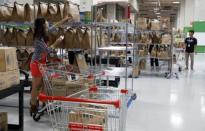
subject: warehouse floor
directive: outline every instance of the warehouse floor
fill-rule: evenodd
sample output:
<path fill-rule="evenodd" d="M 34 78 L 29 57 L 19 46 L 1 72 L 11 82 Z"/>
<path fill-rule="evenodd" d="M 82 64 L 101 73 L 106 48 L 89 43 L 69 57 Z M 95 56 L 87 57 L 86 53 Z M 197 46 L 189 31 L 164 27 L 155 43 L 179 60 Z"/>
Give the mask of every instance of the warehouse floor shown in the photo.
<path fill-rule="evenodd" d="M 205 89 L 204 85 L 205 75 L 205 66 L 204 55 L 198 54 L 195 60 L 195 71 L 185 71 L 180 74 L 180 79 L 178 80 L 174 78 L 170 79 L 166 79 L 161 77 L 140 77 L 134 81 L 134 89 L 138 96 L 137 101 L 134 101 L 131 107 L 128 111 L 127 124 L 127 131 L 205 131 Z M 25 109 L 25 131 L 52 131 L 49 121 L 48 117 L 43 117 L 40 122 L 36 123 L 29 117 L 28 108 Z M 9 111 L 9 123 L 15 123 L 19 120 L 17 118 L 18 116 L 16 108 L 6 107 L 1 106 L 0 111 Z M 8 98 L 0 101 L 0 105 L 17 105 L 17 99 L 16 95 Z M 29 99 L 29 95 L 25 93 L 25 104 L 27 108 L 28 107 Z M 123 88 L 124 84 L 121 83 Z"/>

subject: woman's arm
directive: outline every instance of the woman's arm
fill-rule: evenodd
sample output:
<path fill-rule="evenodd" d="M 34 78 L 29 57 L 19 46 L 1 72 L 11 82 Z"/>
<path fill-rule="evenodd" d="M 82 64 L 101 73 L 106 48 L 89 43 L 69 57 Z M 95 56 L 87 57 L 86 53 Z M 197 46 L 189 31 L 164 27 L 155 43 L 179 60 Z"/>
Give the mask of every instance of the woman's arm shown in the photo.
<path fill-rule="evenodd" d="M 63 41 L 64 37 L 65 36 L 60 36 L 50 47 L 50 48 L 55 49 L 57 45 L 58 45 Z"/>
<path fill-rule="evenodd" d="M 51 29 L 54 28 L 61 26 L 63 24 L 69 20 L 73 19 L 72 18 L 67 16 L 65 18 L 58 22 L 54 24 L 51 28 Z"/>

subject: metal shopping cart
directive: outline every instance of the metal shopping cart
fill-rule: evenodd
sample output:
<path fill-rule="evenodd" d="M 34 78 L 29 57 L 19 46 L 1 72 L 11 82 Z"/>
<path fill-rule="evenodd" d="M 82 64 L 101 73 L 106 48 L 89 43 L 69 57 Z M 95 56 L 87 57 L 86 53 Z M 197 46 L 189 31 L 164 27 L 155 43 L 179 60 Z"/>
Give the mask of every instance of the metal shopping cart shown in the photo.
<path fill-rule="evenodd" d="M 177 65 L 178 69 L 179 72 L 183 71 L 183 70 L 185 67 L 185 49 L 183 48 L 174 48 L 173 63 L 173 64 Z"/>
<path fill-rule="evenodd" d="M 96 88 L 90 88 L 89 90 L 83 91 L 75 94 L 75 95 L 67 97 L 60 97 L 41 95 L 39 98 L 47 103 L 47 109 L 52 123 L 53 129 L 61 131 L 118 131 L 125 131 L 126 117 L 127 110 L 128 92 L 127 90 L 121 90 L 101 88 L 102 89 Z"/>
<path fill-rule="evenodd" d="M 54 130 L 65 131 L 121 131 L 125 131 L 127 109 L 131 102 L 133 97 L 131 95 L 130 91 L 126 90 L 121 90 L 113 88 L 98 87 L 94 84 L 86 83 L 88 84 L 82 83 L 77 83 L 80 82 L 75 80 L 68 81 L 71 79 L 67 76 L 74 74 L 71 72 L 61 70 L 60 66 L 51 66 L 52 68 L 42 65 L 40 68 L 43 75 L 43 79 L 45 87 L 45 93 L 40 95 L 39 98 L 40 100 L 45 102 L 46 104 L 47 111 L 50 117 L 52 124 Z M 69 88 L 62 92 L 68 92 L 62 95 L 56 95 L 55 91 L 57 84 L 53 81 L 57 79 L 66 79 L 65 85 L 71 82 L 76 85 L 80 85 L 81 90 L 70 93 Z M 88 74 L 77 74 L 80 80 L 88 80 Z M 103 75 L 100 73 L 96 73 L 96 74 L 92 76 Z M 73 85 L 72 88 L 76 88 Z"/>
<path fill-rule="evenodd" d="M 98 82 L 100 81 L 95 81 L 96 79 L 99 75 L 103 75 L 103 72 L 96 69 L 92 69 L 92 68 L 84 70 L 83 69 L 83 73 L 80 74 L 78 68 L 73 66 L 60 63 L 51 63 L 53 64 L 40 65 L 40 67 L 43 77 L 44 83 L 44 87 L 47 95 L 54 96 L 68 96 L 80 91 L 87 89 L 89 87 L 90 87 L 101 84 Z M 31 112 L 31 115 L 35 121 L 39 121 L 41 117 L 47 109 L 45 105 L 43 105 L 43 107 L 39 109 L 38 110 L 37 112 L 33 114 Z"/>

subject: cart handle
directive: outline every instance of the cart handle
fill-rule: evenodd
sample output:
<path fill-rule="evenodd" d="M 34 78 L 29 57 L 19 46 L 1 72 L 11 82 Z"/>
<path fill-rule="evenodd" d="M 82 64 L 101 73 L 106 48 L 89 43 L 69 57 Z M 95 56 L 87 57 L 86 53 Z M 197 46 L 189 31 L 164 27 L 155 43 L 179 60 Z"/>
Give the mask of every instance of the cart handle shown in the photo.
<path fill-rule="evenodd" d="M 113 101 L 97 100 L 86 99 L 78 98 L 65 97 L 61 96 L 48 96 L 42 93 L 39 95 L 39 100 L 44 101 L 48 101 L 48 100 L 52 101 L 55 100 L 62 101 L 71 102 L 75 102 L 90 103 L 99 104 L 112 105 L 116 107 L 114 108 L 120 108 L 120 100 Z"/>

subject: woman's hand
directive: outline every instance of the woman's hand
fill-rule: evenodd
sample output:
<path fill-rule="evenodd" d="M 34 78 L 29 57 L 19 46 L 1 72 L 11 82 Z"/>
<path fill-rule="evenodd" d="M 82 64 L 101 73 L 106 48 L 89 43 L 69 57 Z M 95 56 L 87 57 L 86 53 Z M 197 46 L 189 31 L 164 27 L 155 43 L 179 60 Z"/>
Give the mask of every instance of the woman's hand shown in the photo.
<path fill-rule="evenodd" d="M 60 36 L 56 41 L 57 44 L 63 43 L 61 42 L 64 40 L 64 36 Z"/>
<path fill-rule="evenodd" d="M 51 48 L 55 48 L 57 45 L 61 44 L 64 39 L 64 36 L 61 36 L 55 41 L 56 42 L 51 45 Z"/>

